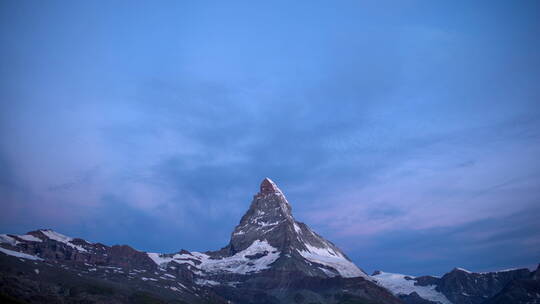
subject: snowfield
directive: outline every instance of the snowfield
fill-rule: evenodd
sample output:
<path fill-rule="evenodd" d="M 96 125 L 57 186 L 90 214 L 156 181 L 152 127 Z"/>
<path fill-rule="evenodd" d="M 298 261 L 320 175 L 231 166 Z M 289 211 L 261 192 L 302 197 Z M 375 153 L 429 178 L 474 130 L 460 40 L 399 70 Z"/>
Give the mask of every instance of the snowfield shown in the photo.
<path fill-rule="evenodd" d="M 254 273 L 269 268 L 271 264 L 279 258 L 280 252 L 265 241 L 255 240 L 249 247 L 244 250 L 239 252 L 232 256 L 219 259 L 213 259 L 209 256 L 203 253 L 197 252 L 192 252 L 192 254 L 182 254 L 166 255 L 155 253 L 148 253 L 148 256 L 158 265 L 162 267 L 173 261 L 179 264 L 188 264 L 200 271 L 213 274 L 214 273 L 227 272 L 241 274 Z M 260 257 L 254 258 L 255 255 L 261 255 Z"/>
<path fill-rule="evenodd" d="M 387 289 L 395 295 L 408 295 L 413 292 L 416 292 L 421 297 L 425 299 L 443 304 L 453 304 L 444 295 L 436 290 L 434 285 L 424 286 L 414 285 L 415 281 L 413 276 L 408 276 L 400 274 L 389 273 L 381 272 L 380 274 L 372 276 L 376 281 L 379 285 Z M 411 279 L 406 279 L 405 277 L 413 278 Z"/>

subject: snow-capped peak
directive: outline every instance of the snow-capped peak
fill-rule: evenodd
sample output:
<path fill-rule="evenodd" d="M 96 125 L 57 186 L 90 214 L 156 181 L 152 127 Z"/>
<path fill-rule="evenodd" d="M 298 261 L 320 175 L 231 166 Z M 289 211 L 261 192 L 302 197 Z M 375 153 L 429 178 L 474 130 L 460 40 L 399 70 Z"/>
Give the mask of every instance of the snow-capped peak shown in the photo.
<path fill-rule="evenodd" d="M 260 186 L 260 194 L 267 194 L 274 193 L 283 194 L 281 190 L 277 186 L 270 178 L 266 177 L 267 178 L 264 178 Z"/>
<path fill-rule="evenodd" d="M 362 277 L 371 280 L 369 276 L 356 266 L 339 248 L 316 233 L 303 223 L 297 222 L 292 215 L 292 209 L 284 194 L 271 179 L 265 177 L 260 186 L 260 191 L 255 195 L 250 207 L 232 233 L 229 249 L 229 254 L 235 254 L 246 249 L 256 240 L 265 239 L 272 246 L 282 251 L 285 258 L 293 258 L 297 263 L 308 264 L 310 275 L 318 275 L 328 277 L 340 276 L 345 277 Z"/>
<path fill-rule="evenodd" d="M 64 243 L 69 242 L 73 240 L 73 238 L 67 236 L 59 233 L 50 229 L 41 229 L 40 231 L 46 236 L 50 239 L 60 242 Z"/>

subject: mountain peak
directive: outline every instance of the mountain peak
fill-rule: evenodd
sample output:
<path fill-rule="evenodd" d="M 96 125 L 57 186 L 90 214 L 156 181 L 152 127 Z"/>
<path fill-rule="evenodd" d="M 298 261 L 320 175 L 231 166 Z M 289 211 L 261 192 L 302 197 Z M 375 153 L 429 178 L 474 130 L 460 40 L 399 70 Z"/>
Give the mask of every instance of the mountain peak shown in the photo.
<path fill-rule="evenodd" d="M 270 178 L 266 177 L 265 177 L 261 183 L 260 187 L 260 191 L 259 193 L 263 195 L 274 193 L 277 193 L 282 194 L 281 190 L 277 187 L 277 186 Z"/>
<path fill-rule="evenodd" d="M 252 246 L 261 242 L 265 242 L 279 253 L 279 257 L 271 267 L 276 270 L 283 266 L 286 271 L 300 271 L 310 276 L 329 277 L 336 276 L 369 278 L 364 272 L 351 262 L 343 252 L 332 243 L 316 233 L 305 224 L 295 220 L 292 214 L 292 209 L 284 194 L 271 179 L 265 178 L 261 183 L 259 192 L 255 195 L 249 208 L 233 231 L 229 245 L 222 250 L 219 255 L 234 256 L 243 252 L 249 251 Z"/>

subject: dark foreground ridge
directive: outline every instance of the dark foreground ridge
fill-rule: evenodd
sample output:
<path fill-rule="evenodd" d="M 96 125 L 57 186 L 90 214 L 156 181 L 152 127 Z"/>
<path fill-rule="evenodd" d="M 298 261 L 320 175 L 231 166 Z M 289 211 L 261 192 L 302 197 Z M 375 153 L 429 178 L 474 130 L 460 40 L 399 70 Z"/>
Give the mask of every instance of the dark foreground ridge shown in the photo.
<path fill-rule="evenodd" d="M 24 235 L 0 234 L 0 303 L 307 303 L 364 303 L 368 304 L 420 303 L 465 304 L 496 303 L 540 303 L 539 270 L 532 273 L 526 269 L 484 274 L 471 273 L 457 269 L 440 278 L 427 276 L 415 278 L 380 272 L 370 276 L 358 267 L 336 246 L 316 233 L 303 223 L 297 222 L 292 215 L 292 209 L 284 194 L 272 180 L 265 178 L 246 213 L 232 233 L 228 245 L 217 251 L 199 252 L 181 251 L 169 254 L 163 254 L 142 252 L 125 245 L 108 246 L 66 236 L 48 229 L 32 231 Z"/>

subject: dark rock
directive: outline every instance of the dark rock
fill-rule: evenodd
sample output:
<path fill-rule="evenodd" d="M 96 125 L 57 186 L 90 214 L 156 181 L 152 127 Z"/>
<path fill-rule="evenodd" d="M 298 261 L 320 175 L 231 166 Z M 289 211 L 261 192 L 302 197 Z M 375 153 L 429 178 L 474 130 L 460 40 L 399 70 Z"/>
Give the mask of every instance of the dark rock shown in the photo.
<path fill-rule="evenodd" d="M 532 279 L 536 280 L 540 280 L 540 264 L 536 267 L 538 268 L 534 271 L 532 275 Z"/>
<path fill-rule="evenodd" d="M 483 303 L 484 304 L 509 304 L 507 303 L 516 304 L 540 304 L 540 281 L 536 279 L 518 279 L 514 280 L 509 283 L 498 293 L 494 296 Z"/>
<path fill-rule="evenodd" d="M 444 275 L 437 284 L 437 290 L 441 291 L 448 299 L 454 303 L 473 304 L 479 304 L 492 297 L 504 288 L 510 282 L 517 279 L 530 278 L 530 271 L 527 269 L 521 269 L 499 272 L 477 273 L 469 272 L 459 269 L 456 269 Z"/>
<path fill-rule="evenodd" d="M 403 302 L 405 304 L 439 304 L 436 302 L 430 301 L 422 298 L 415 292 L 410 293 L 412 294 L 406 295 L 399 295 L 399 297 Z"/>
<path fill-rule="evenodd" d="M 421 276 L 415 278 L 415 285 L 425 286 L 434 285 L 438 285 L 440 281 L 440 278 L 435 277 L 431 276 Z"/>

